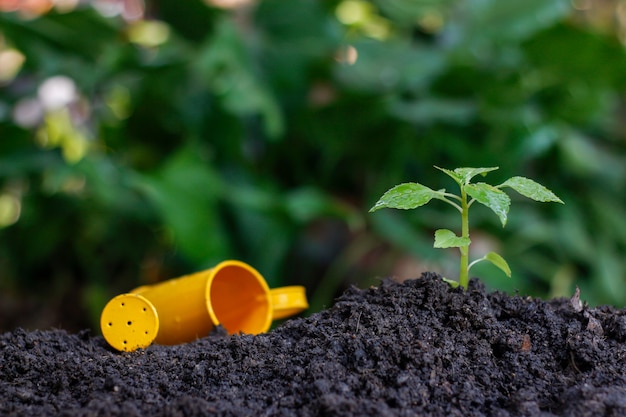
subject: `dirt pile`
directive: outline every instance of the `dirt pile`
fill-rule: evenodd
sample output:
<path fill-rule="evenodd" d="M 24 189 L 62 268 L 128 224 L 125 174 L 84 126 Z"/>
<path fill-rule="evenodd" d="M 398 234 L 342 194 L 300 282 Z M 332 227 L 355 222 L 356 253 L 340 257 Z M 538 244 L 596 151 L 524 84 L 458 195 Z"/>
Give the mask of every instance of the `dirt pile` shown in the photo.
<path fill-rule="evenodd" d="M 226 336 L 221 330 L 195 342 L 176 346 L 156 346 L 130 353 L 119 353 L 110 349 L 101 337 L 91 337 L 87 331 L 71 335 L 59 330 L 29 332 L 18 330 L 0 335 L 0 415 L 123 416 L 292 416 L 626 416 L 626 311 L 605 307 L 590 309 L 581 306 L 577 298 L 545 301 L 488 292 L 474 279 L 467 292 L 450 288 L 434 274 L 424 274 L 421 278 L 400 284 L 389 281 L 365 290 L 349 289 L 331 308 L 304 319 L 292 319 L 265 335 Z"/>

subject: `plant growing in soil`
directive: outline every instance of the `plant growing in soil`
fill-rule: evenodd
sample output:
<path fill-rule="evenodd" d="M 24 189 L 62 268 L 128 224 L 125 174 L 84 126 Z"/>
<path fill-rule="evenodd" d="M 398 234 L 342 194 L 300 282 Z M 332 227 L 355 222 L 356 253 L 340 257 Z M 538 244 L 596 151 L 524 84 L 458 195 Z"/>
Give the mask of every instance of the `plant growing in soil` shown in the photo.
<path fill-rule="evenodd" d="M 490 252 L 480 259 L 469 262 L 469 247 L 471 243 L 469 231 L 469 208 L 476 202 L 489 207 L 499 218 L 503 227 L 506 225 L 508 212 L 511 201 L 508 195 L 501 189 L 509 187 L 526 197 L 536 201 L 545 202 L 557 202 L 563 204 L 562 200 L 551 191 L 542 185 L 528 178 L 517 176 L 511 178 L 500 184 L 495 186 L 482 182 L 471 183 L 472 178 L 478 175 L 485 176 L 490 172 L 498 169 L 498 167 L 478 168 L 457 168 L 453 171 L 435 166 L 439 170 L 451 177 L 460 186 L 460 195 L 448 193 L 445 189 L 435 190 L 418 183 L 404 183 L 396 186 L 387 191 L 369 211 L 373 212 L 382 208 L 412 209 L 425 205 L 433 199 L 442 200 L 457 209 L 461 215 L 461 235 L 457 236 L 453 231 L 446 229 L 435 230 L 434 248 L 459 248 L 461 256 L 459 278 L 459 283 L 445 279 L 453 285 L 460 285 L 466 290 L 469 282 L 469 271 L 472 266 L 481 261 L 489 261 L 510 277 L 511 273 L 510 267 L 503 257 L 494 252 Z"/>

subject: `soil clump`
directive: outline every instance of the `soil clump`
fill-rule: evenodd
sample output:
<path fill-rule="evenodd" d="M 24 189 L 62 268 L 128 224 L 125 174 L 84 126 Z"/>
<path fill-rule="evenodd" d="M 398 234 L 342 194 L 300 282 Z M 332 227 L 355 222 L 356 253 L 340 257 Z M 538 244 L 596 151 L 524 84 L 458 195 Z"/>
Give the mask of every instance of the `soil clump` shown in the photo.
<path fill-rule="evenodd" d="M 88 330 L 73 335 L 61 330 L 31 331 L 17 330 L 0 335 L 0 415 L 11 416 L 330 416 L 626 416 L 626 311 L 604 306 L 592 309 L 583 305 L 576 293 L 572 299 L 541 300 L 486 291 L 480 282 L 472 279 L 469 290 L 452 289 L 435 274 L 425 273 L 421 278 L 400 283 L 386 280 L 376 287 L 347 290 L 332 307 L 306 318 L 290 319 L 267 334 L 228 336 L 222 328 L 193 343 L 174 346 L 155 346 L 124 354 L 110 348 L 101 336 L 91 336 Z"/>

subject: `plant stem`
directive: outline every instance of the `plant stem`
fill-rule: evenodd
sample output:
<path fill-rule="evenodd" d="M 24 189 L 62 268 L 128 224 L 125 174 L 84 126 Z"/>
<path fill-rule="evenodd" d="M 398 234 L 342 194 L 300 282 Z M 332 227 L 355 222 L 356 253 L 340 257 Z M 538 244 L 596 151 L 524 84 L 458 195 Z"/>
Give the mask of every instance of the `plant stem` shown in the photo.
<path fill-rule="evenodd" d="M 465 289 L 467 289 L 469 280 L 469 244 L 466 246 L 459 247 L 461 253 L 459 277 L 459 284 Z M 467 195 L 463 186 L 461 186 L 461 204 L 462 212 L 461 210 L 462 224 L 462 237 L 465 237 L 469 239 L 469 206 L 467 202 Z"/>

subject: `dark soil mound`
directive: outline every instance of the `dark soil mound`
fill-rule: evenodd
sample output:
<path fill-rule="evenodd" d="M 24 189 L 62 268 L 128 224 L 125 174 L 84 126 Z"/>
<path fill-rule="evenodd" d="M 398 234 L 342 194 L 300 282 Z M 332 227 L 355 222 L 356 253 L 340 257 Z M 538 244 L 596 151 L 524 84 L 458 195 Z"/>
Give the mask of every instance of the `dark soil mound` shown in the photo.
<path fill-rule="evenodd" d="M 156 346 L 130 353 L 119 353 L 109 348 L 101 337 L 90 337 L 87 331 L 73 336 L 61 331 L 11 332 L 0 336 L 0 415 L 127 416 L 179 416 L 214 415 L 243 416 L 555 416 L 626 416 L 626 311 L 605 307 L 594 309 L 582 308 L 577 297 L 548 302 L 497 293 L 487 294 L 481 284 L 473 280 L 469 292 L 451 289 L 433 274 L 426 274 L 420 279 L 399 284 L 388 281 L 367 290 L 350 289 L 329 309 L 305 319 L 293 319 L 267 334 L 226 337 L 223 331 L 189 344 L 176 346 Z"/>

